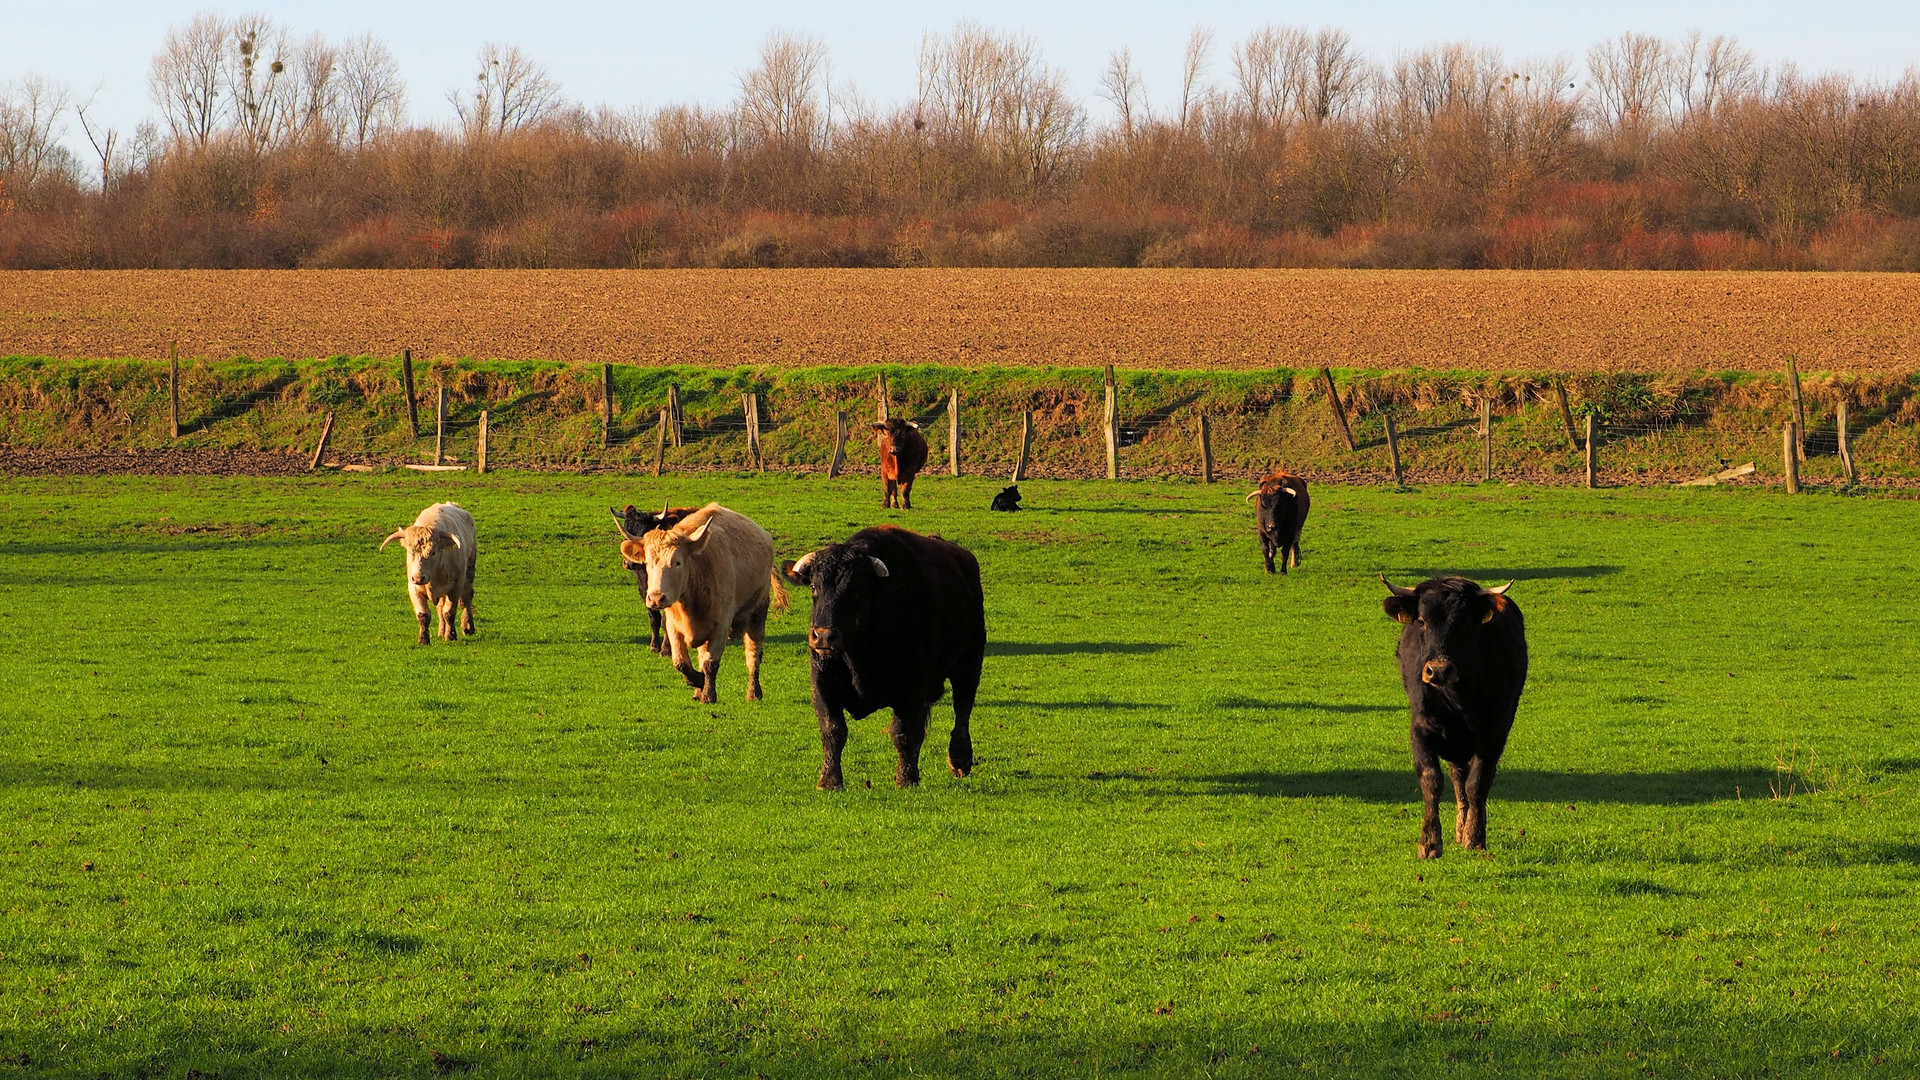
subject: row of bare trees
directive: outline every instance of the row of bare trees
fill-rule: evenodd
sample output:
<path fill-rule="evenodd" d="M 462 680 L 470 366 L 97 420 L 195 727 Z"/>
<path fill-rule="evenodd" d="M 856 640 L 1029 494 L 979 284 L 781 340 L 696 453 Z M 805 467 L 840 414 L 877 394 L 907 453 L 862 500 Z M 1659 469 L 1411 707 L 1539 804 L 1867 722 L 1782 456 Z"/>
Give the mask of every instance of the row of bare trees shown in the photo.
<path fill-rule="evenodd" d="M 1098 124 L 1032 39 L 966 22 L 922 39 L 913 101 L 879 106 L 833 80 L 827 46 L 803 34 L 769 36 L 729 105 L 589 110 L 566 100 L 550 71 L 517 47 L 486 45 L 469 86 L 448 93 L 456 125 L 410 125 L 399 65 L 377 39 L 300 37 L 266 17 L 203 15 L 169 33 L 150 70 L 158 118 L 123 140 L 62 86 L 31 76 L 0 85 L 0 266 L 433 265 L 924 265 L 931 264 L 1920 267 L 1920 76 L 1887 83 L 1764 67 L 1733 39 L 1693 34 L 1674 42 L 1632 33 L 1593 46 L 1579 66 L 1565 59 L 1513 61 L 1488 48 L 1449 43 L 1375 61 L 1342 30 L 1268 26 L 1223 46 L 1203 29 L 1188 39 L 1177 85 L 1150 87 L 1127 49 L 1114 52 L 1097 87 L 1113 118 Z M 68 118 L 76 120 L 100 167 L 85 167 L 62 143 Z"/>

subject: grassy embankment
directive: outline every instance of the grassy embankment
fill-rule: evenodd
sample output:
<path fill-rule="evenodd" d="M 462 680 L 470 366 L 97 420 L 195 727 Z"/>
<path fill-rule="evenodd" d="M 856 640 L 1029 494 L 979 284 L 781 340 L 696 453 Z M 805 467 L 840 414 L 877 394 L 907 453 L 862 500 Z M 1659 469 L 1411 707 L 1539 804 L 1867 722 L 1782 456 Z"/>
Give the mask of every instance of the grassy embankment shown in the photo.
<path fill-rule="evenodd" d="M 743 703 L 739 650 L 725 658 L 718 706 L 693 706 L 675 674 L 643 651 L 644 616 L 612 547 L 605 505 L 717 495 L 770 527 L 786 557 L 882 517 L 867 479 L 711 478 L 704 484 L 506 474 L 480 479 L 404 475 L 283 481 L 65 478 L 0 482 L 0 885 L 0 1067 L 23 1075 L 770 1075 L 1526 1075 L 1901 1076 L 1918 1072 L 1920 773 L 1908 680 L 1915 617 L 1893 598 L 1912 543 L 1906 502 L 1732 491 L 1318 488 L 1302 571 L 1261 575 L 1247 513 L 1232 488 L 1032 482 L 1025 513 L 985 513 L 993 482 L 929 478 L 907 523 L 967 543 L 984 563 L 992 644 L 976 726 L 979 772 L 898 792 L 880 718 L 854 725 L 844 793 L 820 794 L 802 640 L 807 596 L 774 623 L 764 703 Z M 1490 855 L 1414 859 L 1418 809 L 1379 570 L 1406 581 L 1442 569 L 1517 582 L 1532 641 L 1533 675 L 1491 806 Z M 473 508 L 481 526 L 477 637 L 415 648 L 395 551 L 374 552 L 380 535 L 447 494 Z"/>
<path fill-rule="evenodd" d="M 424 437 L 410 436 L 398 361 L 335 357 L 331 360 L 191 362 L 182 369 L 182 445 L 310 452 L 326 412 L 338 416 L 332 444 L 339 453 L 392 462 L 430 458 L 434 387 L 448 388 L 451 458 L 472 461 L 477 416 L 487 409 L 492 427 L 490 460 L 497 465 L 645 467 L 654 460 L 656 420 L 672 383 L 682 388 L 689 440 L 666 454 L 670 470 L 736 469 L 746 461 L 742 392 L 761 394 L 764 456 L 771 469 L 823 470 L 831 456 L 835 413 L 844 410 L 856 426 L 872 416 L 874 368 L 736 369 L 615 367 L 614 447 L 601 450 L 599 367 L 529 362 L 422 361 L 416 372 Z M 1120 371 L 1123 475 L 1138 477 L 1195 475 L 1197 415 L 1210 415 L 1217 466 L 1227 476 L 1258 476 L 1274 466 L 1349 476 L 1386 475 L 1385 416 L 1395 416 L 1409 475 L 1424 481 L 1478 477 L 1477 400 L 1495 401 L 1495 465 L 1502 478 L 1550 481 L 1579 473 L 1548 375 L 1344 369 L 1335 375 L 1352 415 L 1358 453 L 1344 449 L 1315 371 L 1170 372 Z M 1751 372 L 1693 375 L 1591 375 L 1565 378 L 1576 425 L 1591 413 L 1600 425 L 1602 474 L 1615 483 L 1673 479 L 1752 459 L 1766 476 L 1779 473 L 1779 426 L 1788 415 L 1785 379 Z M 887 368 L 894 410 L 924 424 L 937 468 L 946 462 L 948 392 L 961 389 L 966 469 L 1002 475 L 1012 468 L 1022 410 L 1035 414 L 1034 476 L 1093 476 L 1105 468 L 1100 442 L 1101 372 L 1093 369 L 906 367 Z M 140 361 L 73 361 L 0 359 L 0 446 L 109 449 L 169 446 L 166 365 Z M 1807 375 L 1810 480 L 1841 475 L 1834 448 L 1833 401 L 1847 398 L 1862 479 L 1920 478 L 1920 382 L 1906 377 L 1836 377 Z M 854 468 L 870 467 L 870 442 L 856 429 Z"/>

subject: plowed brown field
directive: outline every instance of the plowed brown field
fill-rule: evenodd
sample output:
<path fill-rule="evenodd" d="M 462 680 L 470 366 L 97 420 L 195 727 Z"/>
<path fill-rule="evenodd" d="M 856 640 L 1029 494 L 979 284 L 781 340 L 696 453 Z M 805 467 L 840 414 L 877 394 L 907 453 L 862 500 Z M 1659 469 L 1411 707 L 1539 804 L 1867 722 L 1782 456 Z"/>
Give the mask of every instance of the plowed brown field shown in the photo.
<path fill-rule="evenodd" d="M 390 355 L 407 346 L 423 356 L 780 366 L 918 363 L 1244 369 L 1303 366 L 1595 371 L 1775 369 L 1791 354 L 1805 371 L 1892 372 L 1920 371 L 1920 275 L 1775 273 L 1068 270 L 788 270 L 784 271 L 253 271 L 0 273 L 0 354 L 66 357 L 160 357 L 175 338 L 186 356 L 310 357 L 337 354 Z"/>

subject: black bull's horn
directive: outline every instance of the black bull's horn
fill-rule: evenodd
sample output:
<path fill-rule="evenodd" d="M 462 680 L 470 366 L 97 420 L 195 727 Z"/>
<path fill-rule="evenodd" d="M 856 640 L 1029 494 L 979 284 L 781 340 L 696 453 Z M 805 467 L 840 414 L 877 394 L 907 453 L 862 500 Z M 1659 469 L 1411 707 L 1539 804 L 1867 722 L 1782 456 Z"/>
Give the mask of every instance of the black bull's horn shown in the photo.
<path fill-rule="evenodd" d="M 1409 597 L 1415 595 L 1415 589 L 1395 585 L 1390 582 L 1382 572 L 1380 579 L 1389 589 L 1394 596 Z"/>
<path fill-rule="evenodd" d="M 629 533 L 626 528 L 626 515 L 634 509 L 630 504 L 625 510 L 609 508 L 609 512 L 616 520 L 619 531 L 625 539 L 638 542 L 641 538 Z"/>

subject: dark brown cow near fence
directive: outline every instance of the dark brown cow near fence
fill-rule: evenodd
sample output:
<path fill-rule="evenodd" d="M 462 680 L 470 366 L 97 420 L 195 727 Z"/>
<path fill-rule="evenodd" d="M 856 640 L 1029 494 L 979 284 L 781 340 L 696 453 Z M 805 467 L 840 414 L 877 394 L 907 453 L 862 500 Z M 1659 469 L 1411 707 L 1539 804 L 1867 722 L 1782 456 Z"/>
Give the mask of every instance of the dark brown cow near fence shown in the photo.
<path fill-rule="evenodd" d="M 1261 482 L 1258 488 L 1246 496 L 1247 500 L 1257 500 L 1257 528 L 1267 573 L 1274 574 L 1276 552 L 1281 556 L 1279 572 L 1284 573 L 1289 565 L 1297 568 L 1301 564 L 1299 538 L 1311 504 L 1305 478 L 1282 471 L 1276 471 Z"/>
<path fill-rule="evenodd" d="M 1515 718 L 1527 674 L 1528 658 L 1523 618 L 1517 604 L 1505 594 L 1513 582 L 1489 589 L 1461 577 L 1432 578 L 1412 588 L 1394 586 L 1381 575 L 1392 595 L 1384 599 L 1384 611 L 1404 626 L 1396 651 L 1411 712 L 1411 746 L 1425 808 L 1418 849 L 1420 858 L 1438 858 L 1444 853 L 1438 808 L 1443 783 L 1438 762 L 1447 762 L 1456 797 L 1455 842 L 1472 851 L 1486 848 L 1486 799 Z"/>
<path fill-rule="evenodd" d="M 873 424 L 873 430 L 878 433 L 881 473 L 884 484 L 883 507 L 911 509 L 911 491 L 916 474 L 925 467 L 928 455 L 928 444 L 915 424 L 900 418 Z"/>

